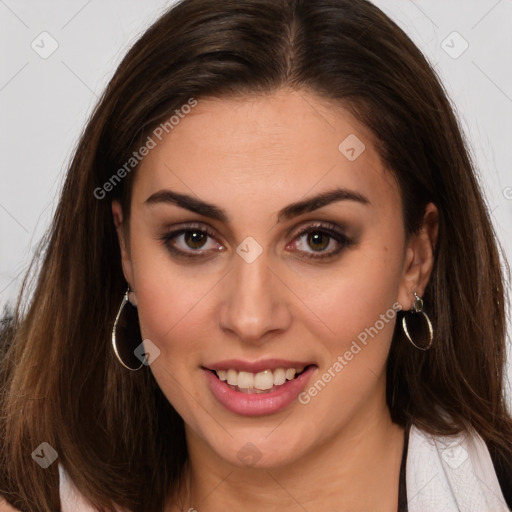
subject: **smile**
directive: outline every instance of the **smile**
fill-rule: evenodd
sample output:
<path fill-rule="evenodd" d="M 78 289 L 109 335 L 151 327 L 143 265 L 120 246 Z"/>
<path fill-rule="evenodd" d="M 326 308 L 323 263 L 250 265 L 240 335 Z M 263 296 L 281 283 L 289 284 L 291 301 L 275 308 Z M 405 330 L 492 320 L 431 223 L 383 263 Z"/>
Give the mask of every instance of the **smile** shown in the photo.
<path fill-rule="evenodd" d="M 258 416 L 271 414 L 281 411 L 291 405 L 305 388 L 308 380 L 316 371 L 318 367 L 314 364 L 290 363 L 283 361 L 270 361 L 255 363 L 247 363 L 235 361 L 227 361 L 223 363 L 203 368 L 210 390 L 217 401 L 230 411 L 241 415 Z"/>

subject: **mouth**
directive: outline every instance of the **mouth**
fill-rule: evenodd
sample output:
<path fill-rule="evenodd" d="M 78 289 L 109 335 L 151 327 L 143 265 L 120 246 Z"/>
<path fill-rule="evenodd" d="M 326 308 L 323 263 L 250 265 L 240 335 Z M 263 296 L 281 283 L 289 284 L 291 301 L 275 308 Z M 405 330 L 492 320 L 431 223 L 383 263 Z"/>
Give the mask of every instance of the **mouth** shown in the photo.
<path fill-rule="evenodd" d="M 209 387 L 212 394 L 220 404 L 230 411 L 240 415 L 258 416 L 276 413 L 288 407 L 297 400 L 298 395 L 304 390 L 308 382 L 316 372 L 318 367 L 315 363 L 278 360 L 274 359 L 252 363 L 236 360 L 227 361 L 202 367 Z"/>

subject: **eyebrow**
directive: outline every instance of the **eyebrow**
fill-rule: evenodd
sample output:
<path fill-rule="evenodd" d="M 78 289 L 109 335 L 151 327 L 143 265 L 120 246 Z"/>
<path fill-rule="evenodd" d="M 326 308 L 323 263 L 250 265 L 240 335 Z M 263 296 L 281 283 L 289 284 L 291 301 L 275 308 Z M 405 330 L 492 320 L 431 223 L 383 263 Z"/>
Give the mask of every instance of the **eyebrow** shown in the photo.
<path fill-rule="evenodd" d="M 341 201 L 352 201 L 369 206 L 370 201 L 363 195 L 358 192 L 343 188 L 336 188 L 297 202 L 290 204 L 278 212 L 278 222 L 285 221 L 305 213 L 311 212 L 334 202 Z M 229 221 L 229 217 L 225 210 L 213 204 L 203 201 L 192 196 L 175 192 L 168 189 L 163 189 L 151 195 L 145 202 L 147 206 L 161 203 L 168 204 L 173 204 L 203 216 L 208 217 L 226 223 Z"/>

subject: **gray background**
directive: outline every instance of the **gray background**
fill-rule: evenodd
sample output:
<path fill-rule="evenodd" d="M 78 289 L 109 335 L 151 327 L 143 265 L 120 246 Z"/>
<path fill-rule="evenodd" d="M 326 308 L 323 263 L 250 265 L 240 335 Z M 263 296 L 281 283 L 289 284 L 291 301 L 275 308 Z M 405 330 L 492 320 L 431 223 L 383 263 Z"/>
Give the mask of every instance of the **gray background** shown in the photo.
<path fill-rule="evenodd" d="M 0 307 L 16 298 L 24 272 L 38 242 L 49 224 L 68 163 L 78 138 L 98 98 L 125 52 L 150 24 L 174 2 L 159 0 L 45 0 L 0 0 L 0 251 Z M 395 0 L 377 0 L 376 4 L 404 29 L 433 64 L 455 106 L 463 129 L 468 137 L 497 233 L 508 261 L 512 262 L 512 0 L 431 1 Z M 509 383 L 512 376 L 512 363 L 509 361 Z M 52 46 L 59 46 L 48 56 Z M 509 342 L 512 329 L 509 322 Z"/>

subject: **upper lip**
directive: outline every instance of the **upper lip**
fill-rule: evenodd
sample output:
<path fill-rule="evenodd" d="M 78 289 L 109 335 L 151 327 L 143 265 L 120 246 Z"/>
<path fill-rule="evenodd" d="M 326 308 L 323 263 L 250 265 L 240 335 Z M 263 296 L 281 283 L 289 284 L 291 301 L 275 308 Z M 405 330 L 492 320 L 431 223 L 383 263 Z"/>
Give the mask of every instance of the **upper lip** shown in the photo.
<path fill-rule="evenodd" d="M 226 360 L 210 364 L 203 366 L 207 369 L 216 371 L 234 369 L 238 371 L 244 371 L 253 373 L 257 373 L 269 369 L 273 370 L 279 368 L 302 368 L 314 364 L 313 362 L 307 361 L 293 361 L 281 359 L 266 359 L 253 362 L 235 359 Z"/>

